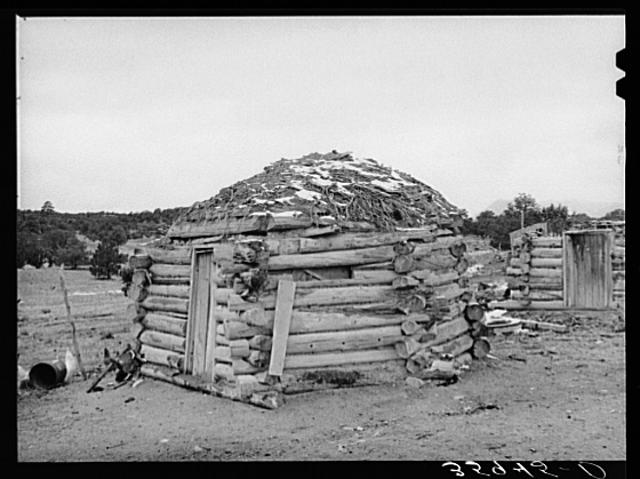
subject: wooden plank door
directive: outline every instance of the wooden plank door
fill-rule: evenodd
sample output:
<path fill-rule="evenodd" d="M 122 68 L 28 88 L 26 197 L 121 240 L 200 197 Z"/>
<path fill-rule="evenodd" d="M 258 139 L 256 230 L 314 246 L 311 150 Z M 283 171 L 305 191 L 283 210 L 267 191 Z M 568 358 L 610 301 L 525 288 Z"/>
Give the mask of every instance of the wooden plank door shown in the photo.
<path fill-rule="evenodd" d="M 193 253 L 190 299 L 187 329 L 187 337 L 185 355 L 185 372 L 209 380 L 213 379 L 213 362 L 215 343 L 215 333 L 216 325 L 213 319 L 213 313 L 215 309 L 214 296 L 212 286 L 212 276 L 214 272 L 213 255 L 213 250 L 201 250 L 195 249 Z"/>
<path fill-rule="evenodd" d="M 581 309 L 606 309 L 611 307 L 613 294 L 613 285 L 611 255 L 613 239 L 611 232 L 607 231 L 576 231 L 564 233 L 563 246 L 564 254 L 563 265 L 564 300 L 566 307 Z"/>

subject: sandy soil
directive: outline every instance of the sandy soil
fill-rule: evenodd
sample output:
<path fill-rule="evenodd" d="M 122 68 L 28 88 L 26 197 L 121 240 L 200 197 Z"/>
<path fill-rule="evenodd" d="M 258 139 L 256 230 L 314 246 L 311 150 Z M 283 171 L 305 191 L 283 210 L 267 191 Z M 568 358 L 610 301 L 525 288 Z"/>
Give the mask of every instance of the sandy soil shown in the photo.
<path fill-rule="evenodd" d="M 146 378 L 141 384 L 86 394 L 89 382 L 76 378 L 72 383 L 48 392 L 26 391 L 18 395 L 18 461 L 144 461 L 273 460 L 446 460 L 451 458 L 544 460 L 626 459 L 624 320 L 616 313 L 577 317 L 568 313 L 542 316 L 526 313 L 531 317 L 570 324 L 570 333 L 538 332 L 536 336 L 516 335 L 492 337 L 492 352 L 498 359 L 477 360 L 456 385 L 444 386 L 429 384 L 416 390 L 399 381 L 396 385 L 374 386 L 292 395 L 281 409 L 271 411 L 194 392 Z M 65 351 L 70 339 L 60 292 L 49 288 L 58 281 L 55 272 L 19 272 L 19 291 L 22 296 L 18 320 L 20 364 L 25 367 Z M 128 321 L 123 317 L 127 299 L 107 292 L 119 289 L 119 282 L 94 282 L 86 272 L 65 272 L 70 291 L 102 291 L 94 296 L 71 295 L 74 314 L 78 314 L 81 345 L 90 370 L 98 366 L 105 345 L 116 349 L 127 340 Z M 114 338 L 100 339 L 110 331 Z M 107 375 L 105 385 L 114 379 Z M 92 296 L 94 302 L 82 303 Z"/>

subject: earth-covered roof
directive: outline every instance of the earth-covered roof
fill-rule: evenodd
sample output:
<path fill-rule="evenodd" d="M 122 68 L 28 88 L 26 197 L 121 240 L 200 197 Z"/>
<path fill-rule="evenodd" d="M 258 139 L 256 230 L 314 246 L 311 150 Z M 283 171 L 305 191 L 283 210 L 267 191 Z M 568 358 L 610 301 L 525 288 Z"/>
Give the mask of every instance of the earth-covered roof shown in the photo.
<path fill-rule="evenodd" d="M 449 224 L 460 215 L 460 210 L 445 199 L 441 193 L 408 174 L 385 166 L 370 158 L 355 158 L 350 154 L 333 151 L 325 154 L 312 153 L 297 159 L 282 159 L 266 166 L 262 172 L 220 190 L 216 196 L 194 204 L 176 220 L 169 233 L 183 231 L 191 225 L 215 224 L 261 217 L 278 218 L 308 218 L 312 224 L 336 224 L 340 226 L 361 222 L 373 224 L 377 229 L 389 231 L 398 228 L 411 228 L 434 224 Z"/>

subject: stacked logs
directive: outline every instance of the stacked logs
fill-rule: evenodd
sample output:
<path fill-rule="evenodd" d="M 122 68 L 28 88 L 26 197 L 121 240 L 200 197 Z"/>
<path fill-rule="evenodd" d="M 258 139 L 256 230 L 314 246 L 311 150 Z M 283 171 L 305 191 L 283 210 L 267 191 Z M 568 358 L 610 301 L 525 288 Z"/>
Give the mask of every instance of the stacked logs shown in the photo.
<path fill-rule="evenodd" d="M 496 302 L 491 306 L 509 309 L 564 309 L 563 292 L 563 272 L 562 268 L 563 254 L 562 237 L 546 236 L 538 236 L 526 234 L 517 248 L 515 249 L 506 272 L 510 277 L 511 300 Z"/>
<path fill-rule="evenodd" d="M 615 304 L 624 307 L 625 301 L 625 237 L 624 228 L 615 230 L 614 241 L 614 245 L 612 253 L 613 294 L 613 299 Z"/>
<path fill-rule="evenodd" d="M 139 331 L 136 337 L 138 351 L 143 358 L 150 363 L 163 365 L 179 371 L 183 368 L 190 288 L 190 251 L 184 248 L 174 250 L 150 249 L 143 255 L 130 256 L 129 264 L 134 270 L 132 281 L 128 296 L 136 302 L 136 309 L 141 312 L 138 317 Z M 147 268 L 134 268 L 143 265 Z"/>
<path fill-rule="evenodd" d="M 218 238 L 174 249 L 151 249 L 130 259 L 135 278 L 130 288 L 137 310 L 139 352 L 147 362 L 142 369 L 143 374 L 236 399 L 258 401 L 254 394 L 268 390 L 287 392 L 312 372 L 322 370 L 368 370 L 372 378 L 388 364 L 418 376 L 431 368 L 434 361 L 449 361 L 457 366 L 470 361 L 474 350 L 478 358 L 488 349 L 477 311 L 470 315 L 470 294 L 463 276 L 470 262 L 463 239 L 434 226 L 386 233 L 350 233 L 294 237 L 272 233 L 265 237 L 244 237 Z M 182 373 L 190 371 L 189 349 L 194 339 L 187 326 L 187 317 L 193 306 L 190 302 L 190 286 L 193 282 L 192 250 L 212 247 L 214 268 L 210 276 L 215 336 L 212 385 Z M 284 357 L 283 373 L 278 381 L 268 374 L 272 353 L 275 349 L 274 325 L 282 278 L 293 279 L 295 289 Z"/>

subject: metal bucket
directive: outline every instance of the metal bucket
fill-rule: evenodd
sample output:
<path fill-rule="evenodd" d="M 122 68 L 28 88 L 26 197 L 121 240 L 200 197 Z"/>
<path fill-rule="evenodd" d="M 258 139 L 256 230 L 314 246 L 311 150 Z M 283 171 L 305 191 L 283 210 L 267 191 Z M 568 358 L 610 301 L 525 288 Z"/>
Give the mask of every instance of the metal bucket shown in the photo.
<path fill-rule="evenodd" d="M 51 389 L 63 383 L 66 376 L 66 367 L 64 362 L 59 360 L 51 362 L 44 362 L 34 365 L 29 372 L 29 379 L 31 384 L 36 387 L 42 389 Z"/>

